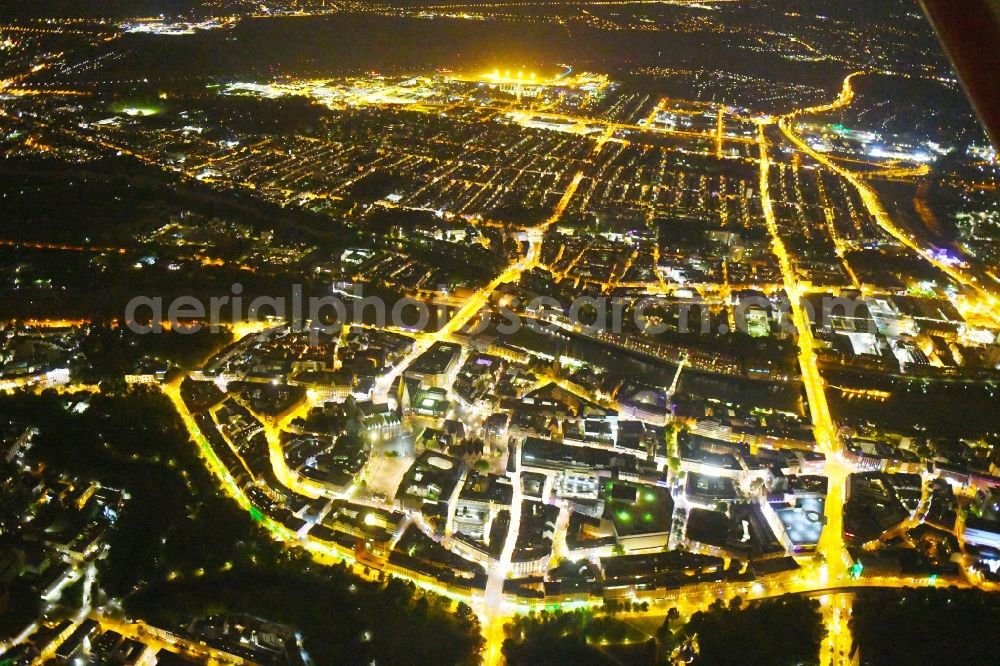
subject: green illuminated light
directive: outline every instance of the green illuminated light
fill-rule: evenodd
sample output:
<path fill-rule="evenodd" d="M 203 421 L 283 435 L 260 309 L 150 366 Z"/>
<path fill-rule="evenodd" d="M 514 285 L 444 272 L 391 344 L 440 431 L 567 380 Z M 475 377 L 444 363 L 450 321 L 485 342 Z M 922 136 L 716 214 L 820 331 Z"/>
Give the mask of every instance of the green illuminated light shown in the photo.
<path fill-rule="evenodd" d="M 859 579 L 864 568 L 862 563 L 859 561 L 851 567 L 849 571 L 851 578 L 856 580 Z"/>

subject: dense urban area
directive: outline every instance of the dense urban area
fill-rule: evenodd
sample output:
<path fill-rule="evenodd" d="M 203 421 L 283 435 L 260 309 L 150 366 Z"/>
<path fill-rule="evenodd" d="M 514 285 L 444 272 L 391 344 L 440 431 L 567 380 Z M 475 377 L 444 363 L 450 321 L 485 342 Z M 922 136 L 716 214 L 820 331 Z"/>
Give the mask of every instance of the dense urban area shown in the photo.
<path fill-rule="evenodd" d="M 0 666 L 39 664 L 858 664 L 995 663 L 1000 608 L 1000 163 L 915 0 L 469 0 L 99 0 L 2 0 L 0 25 Z"/>

